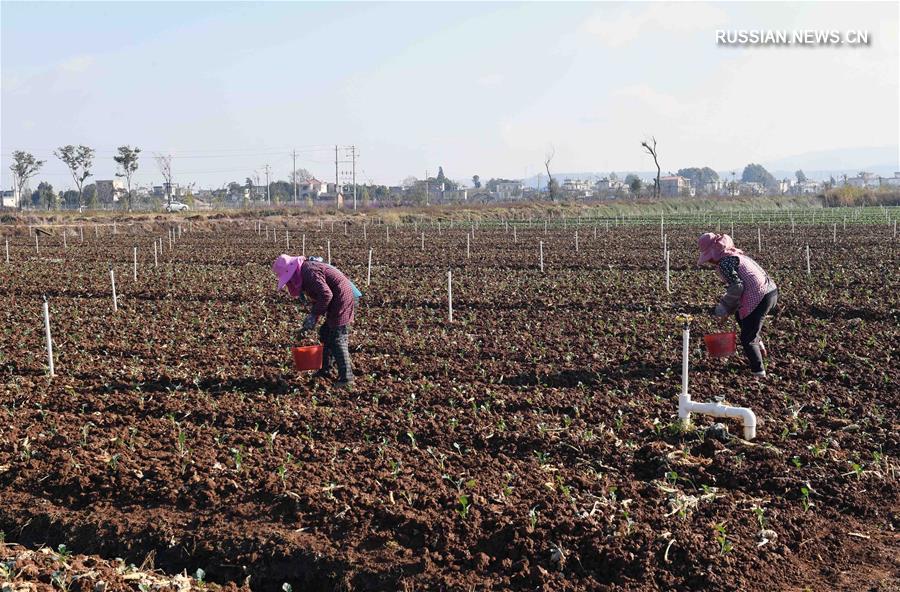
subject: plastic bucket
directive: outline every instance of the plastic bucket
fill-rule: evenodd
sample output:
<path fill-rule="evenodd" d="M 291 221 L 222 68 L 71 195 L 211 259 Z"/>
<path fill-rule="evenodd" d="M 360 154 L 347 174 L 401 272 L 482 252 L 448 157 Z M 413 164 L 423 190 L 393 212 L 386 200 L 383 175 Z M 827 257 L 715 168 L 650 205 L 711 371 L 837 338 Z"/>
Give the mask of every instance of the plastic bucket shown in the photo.
<path fill-rule="evenodd" d="M 727 357 L 736 352 L 736 332 L 729 332 L 727 333 L 719 333 L 704 335 L 704 340 L 708 353 L 710 357 Z"/>
<path fill-rule="evenodd" d="M 307 346 L 293 347 L 292 350 L 294 369 L 298 371 L 313 370 L 321 369 L 323 360 L 323 345 L 315 345 L 313 346 Z"/>

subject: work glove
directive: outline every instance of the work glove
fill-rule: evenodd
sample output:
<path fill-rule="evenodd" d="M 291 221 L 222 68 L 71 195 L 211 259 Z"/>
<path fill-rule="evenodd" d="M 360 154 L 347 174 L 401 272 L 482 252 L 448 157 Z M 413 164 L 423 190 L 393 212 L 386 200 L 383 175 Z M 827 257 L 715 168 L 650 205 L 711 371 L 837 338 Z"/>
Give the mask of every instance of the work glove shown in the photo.
<path fill-rule="evenodd" d="M 318 316 L 311 314 L 309 314 L 306 318 L 302 326 L 302 331 L 308 331 L 314 329 L 318 321 Z"/>
<path fill-rule="evenodd" d="M 712 309 L 712 314 L 717 317 L 725 317 L 729 314 L 726 308 L 720 303 Z"/>

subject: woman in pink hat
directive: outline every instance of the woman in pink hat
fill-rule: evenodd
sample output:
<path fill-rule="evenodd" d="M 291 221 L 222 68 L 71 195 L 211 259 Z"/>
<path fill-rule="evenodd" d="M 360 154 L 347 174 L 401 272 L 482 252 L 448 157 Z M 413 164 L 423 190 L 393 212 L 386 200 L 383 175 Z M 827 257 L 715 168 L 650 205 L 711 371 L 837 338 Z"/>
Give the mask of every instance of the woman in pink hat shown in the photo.
<path fill-rule="evenodd" d="M 715 265 L 720 276 L 728 288 L 713 311 L 714 316 L 725 317 L 734 312 L 740 326 L 740 341 L 749 362 L 753 375 L 762 378 L 766 376 L 762 358 L 766 352 L 760 336 L 761 329 L 764 317 L 771 312 L 778 300 L 778 287 L 761 266 L 734 245 L 732 238 L 726 234 L 705 233 L 699 239 L 700 256 L 698 260 L 699 265 L 710 264 Z"/>
<path fill-rule="evenodd" d="M 272 272 L 278 277 L 278 290 L 286 288 L 292 298 L 307 298 L 312 301 L 312 309 L 303 324 L 299 336 L 315 327 L 321 316 L 325 315 L 325 321 L 318 332 L 323 348 L 323 368 L 316 374 L 328 378 L 331 373 L 332 359 L 336 364 L 339 374 L 336 386 L 349 387 L 354 379 L 349 352 L 349 327 L 353 320 L 356 299 L 359 293 L 349 279 L 334 267 L 318 260 L 281 254 L 272 264 Z"/>

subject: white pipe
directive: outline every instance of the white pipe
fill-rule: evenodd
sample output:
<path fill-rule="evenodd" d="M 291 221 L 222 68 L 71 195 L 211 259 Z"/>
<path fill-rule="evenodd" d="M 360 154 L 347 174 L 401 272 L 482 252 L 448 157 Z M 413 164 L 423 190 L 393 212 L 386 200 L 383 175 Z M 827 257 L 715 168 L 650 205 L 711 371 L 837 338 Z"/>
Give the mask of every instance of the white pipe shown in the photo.
<path fill-rule="evenodd" d="M 79 227 L 80 241 L 82 243 L 84 242 L 83 233 L 83 227 Z"/>
<path fill-rule="evenodd" d="M 579 241 L 578 232 L 576 229 L 575 234 L 575 252 L 578 253 L 579 251 Z"/>
<path fill-rule="evenodd" d="M 513 225 L 513 237 L 514 243 L 517 243 L 517 236 L 516 227 L 517 226 Z"/>
<path fill-rule="evenodd" d="M 543 246 L 543 241 L 540 241 L 539 245 L 540 259 L 540 271 L 542 272 L 544 271 L 544 267 Z"/>
<path fill-rule="evenodd" d="M 305 256 L 305 250 L 306 238 L 304 233 L 302 236 L 302 244 L 301 255 L 304 256 Z"/>
<path fill-rule="evenodd" d="M 810 249 L 808 243 L 806 246 L 806 267 L 807 275 L 811 275 L 810 258 Z"/>
<path fill-rule="evenodd" d="M 289 230 L 285 230 L 286 249 L 286 253 L 290 251 L 290 241 Z"/>
<path fill-rule="evenodd" d="M 49 376 L 51 377 L 55 376 L 52 343 L 49 316 L 49 308 L 46 295 L 44 295 L 43 309 L 43 313 L 45 332 L 46 345 L 48 358 Z"/>
<path fill-rule="evenodd" d="M 372 260 L 373 248 L 370 247 L 368 257 L 368 265 L 366 285 L 368 287 L 370 284 L 371 278 Z"/>
<path fill-rule="evenodd" d="M 67 249 L 67 232 L 64 228 L 62 235 L 63 237 L 64 249 Z"/>
<path fill-rule="evenodd" d="M 110 274 L 112 290 L 113 307 L 113 311 L 117 313 L 117 297 L 115 283 L 114 271 L 112 266 L 110 264 Z"/>
<path fill-rule="evenodd" d="M 467 241 L 466 248 L 466 254 L 467 258 L 470 258 L 470 235 L 468 232 L 466 236 Z"/>
<path fill-rule="evenodd" d="M 6 264 L 9 264 L 10 259 L 9 256 L 9 250 L 8 239 L 6 239 L 5 242 L 5 250 L 6 260 Z"/>
<path fill-rule="evenodd" d="M 423 231 L 421 234 L 421 251 L 425 252 L 424 251 L 425 234 Z"/>
<path fill-rule="evenodd" d="M 133 247 L 133 280 L 136 284 L 137 280 L 137 247 Z"/>
<path fill-rule="evenodd" d="M 757 420 L 753 411 L 748 408 L 731 406 L 720 403 L 702 403 L 692 402 L 688 390 L 688 367 L 690 331 L 688 323 L 685 322 L 683 332 L 682 391 L 679 396 L 678 411 L 679 418 L 684 425 L 690 425 L 690 413 L 699 413 L 715 417 L 734 418 L 742 420 L 744 440 L 753 440 L 756 435 Z"/>
<path fill-rule="evenodd" d="M 758 226 L 758 251 L 760 253 L 762 252 L 761 239 L 761 230 Z"/>
<path fill-rule="evenodd" d="M 363 224 L 363 228 L 364 242 L 367 242 L 367 227 L 365 223 Z"/>
<path fill-rule="evenodd" d="M 448 269 L 448 318 L 450 323 L 454 322 L 453 321 L 453 310 L 452 287 L 452 271 Z"/>
<path fill-rule="evenodd" d="M 157 242 L 154 240 L 153 244 L 154 248 L 154 268 L 157 268 L 158 266 Z"/>
<path fill-rule="evenodd" d="M 36 250 L 36 254 L 39 255 L 39 247 L 38 234 L 36 231 L 34 234 Z"/>
<path fill-rule="evenodd" d="M 330 239 L 328 239 L 327 242 L 327 261 L 330 266 L 331 264 L 331 250 Z"/>

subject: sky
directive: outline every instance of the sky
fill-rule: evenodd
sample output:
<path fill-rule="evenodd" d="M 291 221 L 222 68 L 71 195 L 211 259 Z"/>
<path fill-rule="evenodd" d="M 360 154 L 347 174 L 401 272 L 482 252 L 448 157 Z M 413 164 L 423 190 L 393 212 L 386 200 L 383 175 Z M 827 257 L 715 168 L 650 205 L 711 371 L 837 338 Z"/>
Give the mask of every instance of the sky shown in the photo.
<path fill-rule="evenodd" d="M 213 188 L 271 169 L 271 180 L 288 178 L 295 149 L 297 165 L 323 180 L 334 180 L 334 145 L 340 145 L 339 160 L 349 160 L 348 145 L 358 149 L 357 181 L 392 184 L 442 168 L 450 179 L 530 176 L 542 171 L 546 154 L 553 152 L 552 171 L 650 170 L 654 166 L 639 144 L 652 135 L 657 139 L 663 171 L 699 165 L 721 170 L 815 151 L 879 147 L 900 145 L 900 2 L 541 3 L 315 2 L 4 2 L 0 2 L 0 184 L 11 187 L 10 154 L 24 149 L 47 162 L 36 180 L 50 181 L 58 191 L 74 184 L 53 149 L 70 143 L 95 147 L 94 179 L 113 178 L 115 147 L 127 144 L 143 149 L 136 181 L 146 184 L 162 182 L 153 154 L 172 154 L 175 181 Z M 869 46 L 807 47 L 718 46 L 716 30 L 866 30 Z M 344 161 L 339 166 L 343 180 L 352 167 Z"/>

